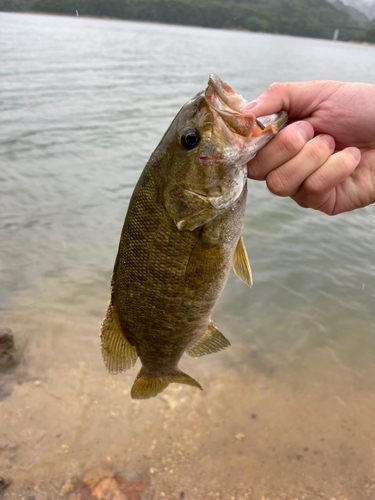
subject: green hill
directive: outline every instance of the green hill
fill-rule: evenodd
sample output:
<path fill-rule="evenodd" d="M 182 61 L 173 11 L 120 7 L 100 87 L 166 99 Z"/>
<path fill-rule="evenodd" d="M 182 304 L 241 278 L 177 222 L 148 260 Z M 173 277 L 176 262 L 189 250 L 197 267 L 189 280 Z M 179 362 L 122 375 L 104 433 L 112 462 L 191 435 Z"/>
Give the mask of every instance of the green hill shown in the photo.
<path fill-rule="evenodd" d="M 366 30 L 360 33 L 356 38 L 356 39 L 360 41 L 364 41 L 372 43 L 375 43 L 375 20 L 373 20 L 373 22 L 368 26 Z"/>
<path fill-rule="evenodd" d="M 332 29 L 324 26 L 326 22 L 356 25 L 348 13 L 338 9 L 333 5 L 325 0 L 0 0 L 0 10 L 17 11 L 35 11 L 53 13 L 75 14 L 76 10 L 82 15 L 104 16 L 135 20 L 154 21 L 175 24 L 234 29 L 240 29 L 311 37 L 316 38 L 332 38 Z M 344 40 L 352 38 L 352 33 L 340 30 L 340 38 Z"/>

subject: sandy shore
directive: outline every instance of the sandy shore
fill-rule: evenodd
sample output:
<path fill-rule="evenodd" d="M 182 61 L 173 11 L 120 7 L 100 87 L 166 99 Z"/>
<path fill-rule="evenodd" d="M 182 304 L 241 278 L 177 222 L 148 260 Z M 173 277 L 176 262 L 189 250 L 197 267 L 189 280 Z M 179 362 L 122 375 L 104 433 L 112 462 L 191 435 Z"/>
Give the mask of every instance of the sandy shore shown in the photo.
<path fill-rule="evenodd" d="M 129 392 L 138 367 L 124 375 L 110 376 L 104 371 L 97 346 L 93 343 L 88 357 L 79 361 L 74 356 L 70 363 L 56 358 L 41 364 L 38 345 L 30 346 L 23 363 L 3 380 L 3 398 L 0 404 L 1 421 L 0 444 L 2 451 L 2 474 L 13 481 L 4 492 L 4 500 L 23 498 L 38 500 L 58 498 L 61 491 L 70 492 L 91 470 L 98 471 L 104 464 L 117 470 L 130 481 L 143 477 L 146 487 L 137 493 L 140 500 L 161 499 L 286 500 L 362 500 L 375 498 L 375 429 L 373 417 L 375 413 L 375 397 L 358 374 L 344 368 L 339 371 L 329 352 L 317 349 L 304 358 L 303 376 L 299 366 L 287 369 L 268 356 L 248 345 L 238 343 L 228 351 L 202 360 L 183 359 L 183 369 L 197 378 L 205 388 L 203 393 L 192 388 L 173 385 L 160 396 L 146 401 L 132 401 Z M 93 317 L 85 327 L 92 332 L 98 324 L 98 318 Z M 62 336 L 66 328 L 74 328 L 70 320 L 60 326 Z M 82 327 L 77 326 L 76 334 L 82 334 Z M 315 368 L 319 366 L 319 380 Z"/>

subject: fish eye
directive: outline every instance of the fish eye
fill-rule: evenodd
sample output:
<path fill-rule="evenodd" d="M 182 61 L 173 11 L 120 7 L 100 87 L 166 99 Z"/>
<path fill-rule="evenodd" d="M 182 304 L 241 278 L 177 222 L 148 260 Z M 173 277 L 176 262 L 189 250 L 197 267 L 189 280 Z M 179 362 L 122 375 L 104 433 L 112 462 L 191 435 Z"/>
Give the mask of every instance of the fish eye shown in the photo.
<path fill-rule="evenodd" d="M 197 130 L 195 129 L 188 129 L 182 134 L 181 139 L 181 144 L 185 149 L 190 150 L 196 147 L 198 144 L 200 140 L 200 136 Z"/>

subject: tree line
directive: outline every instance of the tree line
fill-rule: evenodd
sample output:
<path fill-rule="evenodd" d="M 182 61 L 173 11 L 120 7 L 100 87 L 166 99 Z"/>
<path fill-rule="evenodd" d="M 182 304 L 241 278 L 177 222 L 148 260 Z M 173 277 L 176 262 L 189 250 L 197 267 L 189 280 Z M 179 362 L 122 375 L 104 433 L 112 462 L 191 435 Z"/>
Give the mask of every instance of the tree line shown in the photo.
<path fill-rule="evenodd" d="M 232 29 L 240 29 L 258 32 L 268 32 L 316 38 L 332 38 L 332 29 L 323 25 L 327 23 L 334 23 L 346 25 L 356 25 L 349 13 L 337 9 L 325 0 L 0 0 L 0 10 L 17 11 L 32 11 L 75 15 L 76 9 L 82 15 L 119 18 L 132 20 L 153 21 L 173 24 Z M 361 32 L 357 39 L 375 41 L 375 27 L 370 26 L 368 30 Z M 341 30 L 340 35 L 341 40 L 347 40 L 354 37 L 352 32 Z"/>

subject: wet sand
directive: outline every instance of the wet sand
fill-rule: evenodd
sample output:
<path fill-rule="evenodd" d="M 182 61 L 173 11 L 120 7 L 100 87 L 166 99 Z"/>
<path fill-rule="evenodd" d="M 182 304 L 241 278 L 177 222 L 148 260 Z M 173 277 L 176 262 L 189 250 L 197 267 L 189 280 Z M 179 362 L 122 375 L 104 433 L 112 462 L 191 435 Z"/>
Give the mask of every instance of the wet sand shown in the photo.
<path fill-rule="evenodd" d="M 203 392 L 187 387 L 172 385 L 158 397 L 143 401 L 132 401 L 129 392 L 140 364 L 125 374 L 113 376 L 106 373 L 102 364 L 96 332 L 99 327 L 100 301 L 88 315 L 79 319 L 79 306 L 70 306 L 70 316 L 57 315 L 58 303 L 37 321 L 36 315 L 28 329 L 20 312 L 7 315 L 6 321 L 18 335 L 18 346 L 24 349 L 22 363 L 3 379 L 0 404 L 1 424 L 0 432 L 1 466 L 0 473 L 13 481 L 4 491 L 4 500 L 20 498 L 40 500 L 58 498 L 66 484 L 105 464 L 120 471 L 130 480 L 143 477 L 148 485 L 139 498 L 205 500 L 209 498 L 228 500 L 311 500 L 315 499 L 356 500 L 375 498 L 375 397 L 371 381 L 374 375 L 371 367 L 361 373 L 342 364 L 328 348 L 311 349 L 288 365 L 280 363 L 276 357 L 233 336 L 231 347 L 224 352 L 196 360 L 184 356 L 181 366 L 204 386 Z M 53 330 L 56 340 L 48 343 L 40 328 Z M 76 338 L 77 342 L 64 352 L 64 339 Z M 18 305 L 27 314 L 28 292 Z M 47 300 L 48 290 L 43 284 L 46 295 L 40 302 Z"/>

